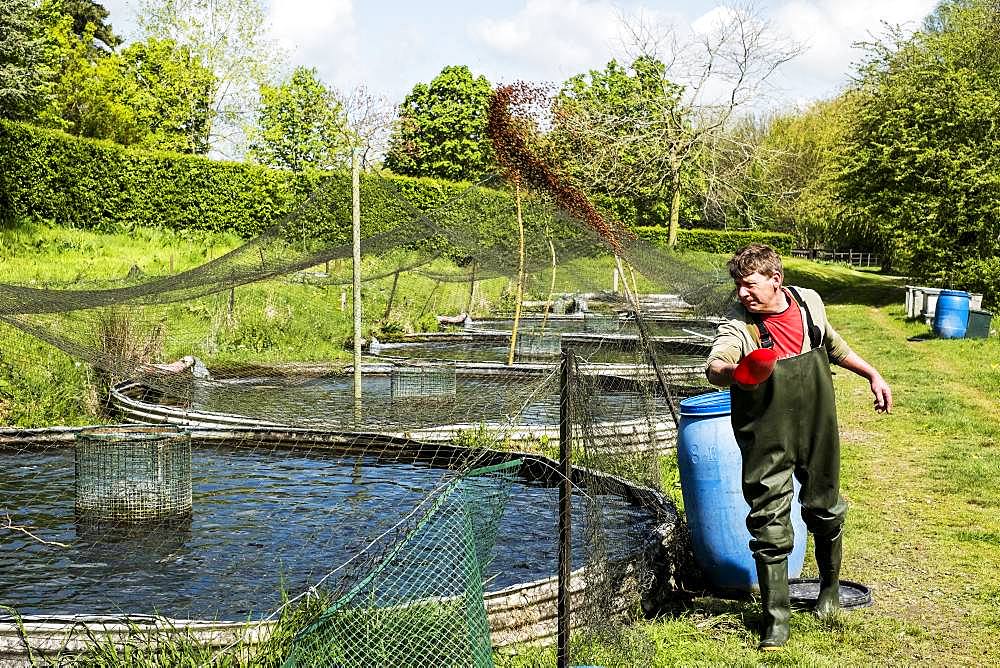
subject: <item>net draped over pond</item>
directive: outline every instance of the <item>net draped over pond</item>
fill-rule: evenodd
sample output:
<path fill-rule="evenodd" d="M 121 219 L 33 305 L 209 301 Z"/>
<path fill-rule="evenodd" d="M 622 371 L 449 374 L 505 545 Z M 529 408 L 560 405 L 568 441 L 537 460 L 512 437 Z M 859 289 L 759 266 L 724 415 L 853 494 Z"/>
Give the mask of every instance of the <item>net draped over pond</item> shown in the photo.
<path fill-rule="evenodd" d="M 280 603 L 282 594 L 304 591 L 336 569 L 323 585 L 336 592 L 351 585 L 359 567 L 341 568 L 374 543 L 381 547 L 401 532 L 396 524 L 411 513 L 418 518 L 429 497 L 455 485 L 456 473 L 422 464 L 385 461 L 370 455 L 341 456 L 310 453 L 271 453 L 203 444 L 193 449 L 193 515 L 187 522 L 166 524 L 145 530 L 130 526 L 117 527 L 73 515 L 73 454 L 68 448 L 36 456 L 27 464 L 19 453 L 0 449 L 0 484 L 7 507 L 20 508 L 19 519 L 65 547 L 42 544 L 26 536 L 7 538 L 0 553 L 0 588 L 6 604 L 28 615 L 83 614 L 162 614 L 172 618 L 238 620 L 265 617 Z M 556 488 L 516 478 L 515 471 L 504 474 L 504 503 L 494 508 L 483 500 L 482 511 L 497 512 L 496 522 L 491 520 L 488 546 L 497 538 L 494 561 L 482 557 L 483 576 L 493 590 L 552 576 L 556 571 L 556 545 L 551 539 L 558 522 Z M 658 517 L 622 499 L 609 497 L 602 502 L 605 521 L 616 528 L 615 543 L 624 553 L 641 546 Z M 578 531 L 573 553 L 582 563 L 586 549 L 582 531 L 587 501 L 579 494 L 575 500 Z M 468 481 L 461 487 L 465 496 L 479 489 Z M 431 549 L 426 555 L 429 569 L 437 569 Z M 441 588 L 436 595 L 456 594 Z"/>
<path fill-rule="evenodd" d="M 0 357 L 16 376 L 18 362 L 38 354 L 30 333 L 89 366 L 96 386 L 114 393 L 92 398 L 101 408 L 141 422 L 178 424 L 192 430 L 190 515 L 186 521 L 144 530 L 84 522 L 74 511 L 74 456 L 70 447 L 1 445 L 0 450 L 0 512 L 28 533 L 7 530 L 0 546 L 0 601 L 22 615 L 155 613 L 178 619 L 262 619 L 280 614 L 286 598 L 315 611 L 286 650 L 287 665 L 408 665 L 409 653 L 445 647 L 453 660 L 423 665 L 489 665 L 491 650 L 482 594 L 554 576 L 556 551 L 555 455 L 562 407 L 570 412 L 574 471 L 572 567 L 585 586 L 574 593 L 575 626 L 580 637 L 621 638 L 621 625 L 685 569 L 680 528 L 664 539 L 657 526 L 678 523 L 663 477 L 678 395 L 705 388 L 700 368 L 715 321 L 730 304 L 732 283 L 717 257 L 681 257 L 618 227 L 609 235 L 548 193 L 525 186 L 516 195 L 498 179 L 457 186 L 415 206 L 392 177 L 365 174 L 361 193 L 362 222 L 362 291 L 390 321 L 398 286 L 419 278 L 431 287 L 408 307 L 426 318 L 438 314 L 440 286 L 461 286 L 465 311 L 485 281 L 508 281 L 480 326 L 453 331 L 462 341 L 408 339 L 400 333 L 364 360 L 360 399 L 355 399 L 350 375 L 313 358 L 283 365 L 280 336 L 313 340 L 340 311 L 338 296 L 350 282 L 350 203 L 342 189 L 319 185 L 276 225 L 224 255 L 186 272 L 71 285 L 0 285 Z M 560 391 L 558 357 L 567 347 L 575 349 L 578 385 L 568 407 Z M 480 469 L 506 450 L 511 458 L 535 455 L 535 475 Z M 511 319 L 518 285 L 537 302 L 516 334 Z M 281 442 L 285 432 L 337 441 L 331 448 Z M 242 434 L 228 440 L 198 438 L 214 429 Z M 398 624 L 423 628 L 416 644 Z M 523 254 L 516 223 L 519 210 L 525 227 Z M 564 297 L 553 291 L 556 281 L 573 286 Z"/>

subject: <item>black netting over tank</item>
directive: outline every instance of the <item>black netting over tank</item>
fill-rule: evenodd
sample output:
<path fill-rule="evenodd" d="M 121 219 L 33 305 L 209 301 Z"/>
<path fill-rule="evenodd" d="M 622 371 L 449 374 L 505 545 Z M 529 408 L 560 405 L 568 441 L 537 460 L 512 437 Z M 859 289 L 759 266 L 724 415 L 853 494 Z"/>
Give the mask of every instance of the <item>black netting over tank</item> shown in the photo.
<path fill-rule="evenodd" d="M 351 203 L 342 190 L 319 184 L 279 225 L 203 264 L 177 273 L 61 285 L 0 285 L 0 361 L 5 378 L 27 373 L 41 355 L 69 354 L 87 384 L 72 400 L 89 404 L 103 431 L 4 432 L 0 437 L 0 509 L 10 521 L 0 551 L 0 591 L 21 620 L 24 647 L 43 647 L 31 619 L 64 614 L 139 619 L 158 615 L 195 645 L 257 665 L 489 665 L 500 655 L 554 642 L 557 559 L 560 422 L 569 415 L 573 466 L 571 578 L 574 663 L 601 656 L 594 646 L 641 666 L 651 648 L 633 643 L 627 625 L 676 589 L 688 567 L 671 479 L 678 398 L 708 390 L 702 369 L 712 333 L 731 296 L 731 284 L 718 256 L 675 253 L 631 235 L 531 153 L 503 121 L 511 106 L 494 110 L 494 128 L 517 150 L 499 151 L 504 175 L 413 204 L 396 179 L 371 172 L 361 178 L 361 281 L 364 351 L 357 377 L 351 355 Z M 92 627 L 88 641 L 94 664 L 121 638 Z M 213 620 L 239 626 L 222 640 L 182 620 Z M 560 383 L 560 359 L 572 350 L 577 379 L 570 397 Z M 138 625 L 147 635 L 131 644 L 154 653 L 160 627 Z M 180 436 L 154 440 L 145 429 L 168 426 Z M 149 514 L 184 519 L 170 523 L 134 521 Z M 166 452 L 165 442 L 187 443 L 183 452 Z"/>

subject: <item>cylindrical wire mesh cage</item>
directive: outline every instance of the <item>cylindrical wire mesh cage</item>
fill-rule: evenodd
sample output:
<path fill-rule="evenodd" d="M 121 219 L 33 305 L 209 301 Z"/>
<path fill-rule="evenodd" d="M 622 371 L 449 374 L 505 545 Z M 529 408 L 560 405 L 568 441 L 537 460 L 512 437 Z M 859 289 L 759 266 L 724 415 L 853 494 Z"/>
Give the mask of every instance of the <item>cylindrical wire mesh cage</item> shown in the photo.
<path fill-rule="evenodd" d="M 456 377 L 456 369 L 454 365 L 420 365 L 418 366 L 394 366 L 391 371 L 390 390 L 392 400 L 402 399 L 443 398 L 454 397 L 456 393 L 457 382 Z"/>
<path fill-rule="evenodd" d="M 559 333 L 526 331 L 518 333 L 515 348 L 516 358 L 521 361 L 544 360 L 551 360 L 558 357 L 561 351 L 561 337 Z"/>
<path fill-rule="evenodd" d="M 191 435 L 174 427 L 115 427 L 87 429 L 78 434 L 75 446 L 75 463 L 76 513 L 79 518 L 93 521 L 126 524 L 139 524 L 183 519 L 192 515 Z"/>

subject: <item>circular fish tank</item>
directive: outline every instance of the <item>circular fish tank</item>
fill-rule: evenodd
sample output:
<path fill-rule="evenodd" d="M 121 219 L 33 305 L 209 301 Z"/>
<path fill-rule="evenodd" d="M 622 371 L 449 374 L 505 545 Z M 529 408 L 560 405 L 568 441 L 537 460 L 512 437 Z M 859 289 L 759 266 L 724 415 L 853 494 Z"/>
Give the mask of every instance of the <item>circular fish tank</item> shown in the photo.
<path fill-rule="evenodd" d="M 369 351 L 372 355 L 392 359 L 415 360 L 433 360 L 487 363 L 506 363 L 509 353 L 509 334 L 493 335 L 487 332 L 451 336 L 443 334 L 428 338 L 413 336 L 414 340 L 380 344 Z M 588 339 L 564 335 L 563 345 L 570 348 L 584 363 L 612 365 L 646 365 L 646 358 L 639 346 L 638 338 L 599 334 Z M 515 346 L 515 362 L 558 364 L 560 352 L 560 334 L 552 332 L 542 333 L 536 330 L 519 331 L 518 342 Z M 701 344 L 692 345 L 690 352 L 683 352 L 683 346 L 673 342 L 654 342 L 652 346 L 660 365 L 691 367 L 704 364 L 707 349 Z"/>
<path fill-rule="evenodd" d="M 281 603 L 282 592 L 297 594 L 328 576 L 323 587 L 336 588 L 352 569 L 337 570 L 391 528 L 454 471 L 415 458 L 381 455 L 373 447 L 363 452 L 288 449 L 196 439 L 192 451 L 192 514 L 187 522 L 130 528 L 86 523 L 74 515 L 74 448 L 0 449 L 0 478 L 3 508 L 17 525 L 28 527 L 39 540 L 17 533 L 6 535 L 0 547 L 0 599 L 20 615 L 156 614 L 173 618 L 242 621 L 261 618 Z M 526 474 L 515 480 L 499 529 L 493 560 L 484 576 L 488 591 L 552 577 L 556 571 L 557 488 Z M 657 523 L 676 519 L 666 502 L 637 502 L 637 495 L 590 492 L 596 499 L 612 558 L 625 557 L 646 545 Z M 575 519 L 573 556 L 576 567 L 584 563 L 586 503 L 579 493 L 572 499 Z"/>
<path fill-rule="evenodd" d="M 556 333 L 614 334 L 635 335 L 639 332 L 634 319 L 620 317 L 616 314 L 605 314 L 601 313 L 570 317 L 565 316 L 544 318 L 544 330 Z M 717 325 L 715 321 L 692 318 L 676 318 L 660 319 L 647 317 L 644 321 L 649 335 L 664 337 L 705 337 L 709 340 L 715 333 Z M 494 318 L 492 319 L 475 319 L 466 331 L 511 331 L 513 327 L 513 318 Z M 532 331 L 543 330 L 543 318 L 536 316 L 523 316 L 519 321 L 519 328 Z"/>
<path fill-rule="evenodd" d="M 219 380 L 193 379 L 190 408 L 197 412 L 240 415 L 277 423 L 309 427 L 334 427 L 356 431 L 396 431 L 456 424 L 515 424 L 539 427 L 557 425 L 559 418 L 558 376 L 533 375 L 514 378 L 501 375 L 458 374 L 452 377 L 452 392 L 419 396 L 396 393 L 391 373 L 362 375 L 362 400 L 358 404 L 353 397 L 353 378 L 349 375 L 314 377 L 259 377 Z M 598 422 L 614 422 L 640 419 L 650 415 L 669 416 L 669 409 L 662 398 L 648 395 L 637 389 L 601 389 L 596 378 L 590 405 L 593 419 Z"/>

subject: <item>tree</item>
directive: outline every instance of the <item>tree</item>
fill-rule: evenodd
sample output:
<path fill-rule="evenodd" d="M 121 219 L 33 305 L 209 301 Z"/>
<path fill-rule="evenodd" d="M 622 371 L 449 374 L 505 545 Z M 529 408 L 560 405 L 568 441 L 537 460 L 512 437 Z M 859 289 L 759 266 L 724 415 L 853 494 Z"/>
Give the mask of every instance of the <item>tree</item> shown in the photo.
<path fill-rule="evenodd" d="M 644 24 L 628 26 L 632 50 L 637 54 L 632 63 L 642 94 L 634 103 L 613 108 L 582 104 L 557 118 L 564 132 L 577 137 L 577 145 L 592 147 L 589 153 L 576 156 L 575 164 L 586 166 L 591 187 L 636 189 L 669 195 L 669 246 L 676 245 L 685 179 L 701 180 L 705 186 L 719 186 L 704 174 L 697 158 L 710 150 L 719 150 L 728 140 L 727 131 L 742 109 L 752 102 L 776 69 L 799 53 L 798 45 L 778 40 L 769 25 L 749 6 L 721 11 L 712 30 L 685 37 L 669 26 L 666 30 Z M 641 164 L 628 156 L 642 156 Z"/>
<path fill-rule="evenodd" d="M 327 169 L 344 164 L 349 158 L 350 144 L 344 108 L 333 93 L 322 84 L 315 69 L 297 67 L 289 80 L 277 86 L 261 86 L 262 104 L 257 117 L 258 126 L 249 151 L 251 158 L 263 164 L 298 171 L 308 168 Z"/>
<path fill-rule="evenodd" d="M 665 65 L 657 59 L 644 56 L 637 59 L 627 68 L 612 59 L 604 69 L 575 76 L 566 81 L 556 97 L 553 128 L 549 138 L 558 161 L 565 165 L 570 174 L 591 188 L 614 198 L 626 198 L 635 206 L 638 224 L 654 224 L 666 217 L 663 213 L 672 194 L 673 180 L 664 180 L 663 174 L 648 168 L 650 160 L 656 160 L 661 147 L 633 140 L 646 133 L 650 124 L 686 123 L 677 113 L 683 89 L 665 79 Z M 613 144 L 617 150 L 607 150 Z M 689 219 L 695 213 L 687 211 Z"/>
<path fill-rule="evenodd" d="M 817 102 L 802 110 L 769 117 L 753 123 L 748 121 L 736 127 L 726 144 L 731 148 L 745 145 L 746 149 L 731 151 L 743 156 L 742 162 L 720 181 L 738 184 L 729 198 L 732 208 L 746 207 L 745 217 L 755 219 L 771 228 L 794 233 L 800 246 L 814 248 L 831 241 L 838 227 L 831 224 L 837 219 L 841 208 L 837 201 L 837 182 L 848 123 L 853 113 L 855 97 L 848 93 L 829 101 Z M 848 245 L 863 248 L 869 246 L 860 239 L 842 239 Z M 732 174 L 743 166 L 742 174 Z"/>
<path fill-rule="evenodd" d="M 478 180 L 493 170 L 494 163 L 492 149 L 486 133 L 487 115 L 491 87 L 485 76 L 474 77 L 467 66 L 447 66 L 428 84 L 418 83 L 406 97 L 399 109 L 399 119 L 394 133 L 390 138 L 385 164 L 388 169 L 402 175 L 439 177 L 454 180 Z"/>
<path fill-rule="evenodd" d="M 98 61 L 109 54 L 120 41 L 105 21 L 109 13 L 101 5 L 85 0 L 43 0 L 38 9 L 38 16 L 44 26 L 45 58 L 48 66 L 45 83 L 49 93 L 46 105 L 38 111 L 33 122 L 72 131 L 78 124 L 88 105 L 82 99 L 95 74 Z M 108 49 L 101 48 L 98 44 L 104 44 Z"/>
<path fill-rule="evenodd" d="M 4 0 L 0 5 L 0 117 L 22 119 L 33 117 L 45 103 L 48 75 L 46 65 L 46 52 L 43 37 L 44 26 L 37 13 L 33 0 Z"/>
<path fill-rule="evenodd" d="M 382 158 L 386 152 L 390 133 L 396 119 L 394 108 L 385 97 L 372 92 L 362 84 L 345 93 L 334 92 L 334 97 L 340 100 L 346 120 L 347 140 L 352 150 L 358 151 L 362 169 L 367 169 Z"/>
<path fill-rule="evenodd" d="M 190 49 L 191 54 L 213 73 L 215 83 L 208 97 L 211 112 L 201 142 L 222 154 L 231 157 L 239 156 L 244 149 L 246 129 L 252 126 L 261 84 L 270 82 L 283 57 L 281 50 L 265 37 L 265 11 L 260 0 L 139 0 L 139 25 L 146 36 L 170 40 Z"/>
<path fill-rule="evenodd" d="M 88 91 L 94 103 L 93 113 L 79 122 L 80 135 L 111 139 L 123 144 L 136 144 L 148 148 L 186 153 L 203 154 L 208 151 L 206 128 L 211 117 L 210 94 L 216 83 L 214 76 L 189 49 L 170 40 L 147 38 L 100 62 Z"/>
<path fill-rule="evenodd" d="M 90 36 L 91 43 L 96 42 L 103 45 L 104 49 L 100 47 L 94 47 L 100 50 L 112 51 L 122 43 L 122 38 L 115 34 L 112 27 L 107 21 L 109 14 L 108 10 L 101 4 L 92 0 L 53 0 L 50 4 L 53 11 L 72 17 L 72 32 L 83 39 L 88 25 L 93 26 Z"/>
<path fill-rule="evenodd" d="M 995 121 L 1000 115 L 1000 4 L 995 0 L 968 0 L 942 3 L 920 31 L 905 39 L 895 30 L 884 39 L 867 45 L 867 59 L 862 68 L 852 120 L 847 134 L 838 182 L 838 202 L 844 207 L 839 222 L 843 233 L 867 236 L 884 253 L 894 268 L 924 278 L 947 278 L 954 281 L 961 273 L 982 284 L 992 280 L 992 290 L 1000 289 L 1000 278 L 987 276 L 987 263 L 977 275 L 976 264 L 1000 256 L 1000 212 L 996 204 L 1000 195 L 1000 128 Z"/>

